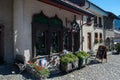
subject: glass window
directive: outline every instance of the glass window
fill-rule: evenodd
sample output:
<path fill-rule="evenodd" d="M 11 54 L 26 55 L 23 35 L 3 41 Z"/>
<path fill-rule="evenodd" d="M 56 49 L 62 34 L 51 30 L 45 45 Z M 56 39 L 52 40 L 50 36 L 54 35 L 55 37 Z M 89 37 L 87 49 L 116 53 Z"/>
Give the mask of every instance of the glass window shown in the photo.
<path fill-rule="evenodd" d="M 58 33 L 56 32 L 52 32 L 52 43 L 51 48 L 52 46 L 52 52 L 55 53 L 59 51 L 58 42 Z"/>
<path fill-rule="evenodd" d="M 38 31 L 36 35 L 36 54 L 39 55 L 46 54 L 45 47 L 46 47 L 45 44 L 45 40 L 46 42 L 45 37 L 45 32 L 40 32 Z"/>
<path fill-rule="evenodd" d="M 102 43 L 102 33 L 100 33 L 100 43 Z"/>
<path fill-rule="evenodd" d="M 99 19 L 99 27 L 102 27 L 102 20 L 100 16 Z"/>
<path fill-rule="evenodd" d="M 94 24 L 97 24 L 97 17 L 98 16 L 94 17 Z"/>
<path fill-rule="evenodd" d="M 98 33 L 95 33 L 95 38 L 94 43 L 97 44 L 98 42 Z"/>

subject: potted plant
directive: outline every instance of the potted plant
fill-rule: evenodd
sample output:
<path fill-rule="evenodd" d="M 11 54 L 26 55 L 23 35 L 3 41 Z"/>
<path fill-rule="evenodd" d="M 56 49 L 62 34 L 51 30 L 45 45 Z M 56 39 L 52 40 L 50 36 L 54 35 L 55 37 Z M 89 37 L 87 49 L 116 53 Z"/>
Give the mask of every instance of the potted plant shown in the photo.
<path fill-rule="evenodd" d="M 117 43 L 115 46 L 115 48 L 118 54 L 120 54 L 120 43 Z"/>
<path fill-rule="evenodd" d="M 79 59 L 79 68 L 84 66 L 89 63 L 89 56 L 91 56 L 87 53 L 83 51 L 78 51 L 77 50 L 76 55 Z"/>
<path fill-rule="evenodd" d="M 104 42 L 102 41 L 104 40 L 100 39 L 100 43 Z"/>
<path fill-rule="evenodd" d="M 66 54 L 62 56 L 60 60 L 61 70 L 67 72 L 74 70 L 72 69 L 78 68 L 78 58 L 72 53 L 68 53 L 70 54 Z"/>
<path fill-rule="evenodd" d="M 72 68 L 74 69 L 78 68 L 78 61 L 79 61 L 77 57 L 77 56 L 72 53 L 68 54 L 66 56 L 72 59 Z"/>
<path fill-rule="evenodd" d="M 97 44 L 99 42 L 98 39 L 95 39 L 94 44 Z"/>
<path fill-rule="evenodd" d="M 49 69 L 47 69 L 41 66 L 36 65 L 35 63 L 29 62 L 28 61 L 27 70 L 30 74 L 35 76 L 37 78 L 43 79 L 49 77 L 50 73 Z"/>

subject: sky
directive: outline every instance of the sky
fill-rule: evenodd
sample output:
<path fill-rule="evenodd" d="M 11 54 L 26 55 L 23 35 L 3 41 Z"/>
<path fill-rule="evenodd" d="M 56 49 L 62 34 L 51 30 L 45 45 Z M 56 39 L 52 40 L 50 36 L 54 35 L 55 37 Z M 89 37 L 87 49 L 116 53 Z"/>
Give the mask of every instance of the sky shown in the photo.
<path fill-rule="evenodd" d="M 118 16 L 119 14 L 120 16 L 120 0 L 88 0 L 91 2 L 95 4 L 106 11 L 109 11 L 113 13 Z"/>

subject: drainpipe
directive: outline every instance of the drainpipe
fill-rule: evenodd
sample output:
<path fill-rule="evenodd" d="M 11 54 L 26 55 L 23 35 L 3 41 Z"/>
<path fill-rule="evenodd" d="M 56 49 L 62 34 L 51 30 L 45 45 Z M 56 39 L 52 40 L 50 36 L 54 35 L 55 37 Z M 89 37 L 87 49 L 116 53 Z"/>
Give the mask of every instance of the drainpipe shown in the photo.
<path fill-rule="evenodd" d="M 82 17 L 81 28 L 81 50 L 83 50 L 83 15 Z"/>
<path fill-rule="evenodd" d="M 105 18 L 104 16 L 103 18 L 103 25 L 104 23 L 103 30 L 103 36 L 104 34 L 103 39 L 103 45 L 105 45 L 106 33 L 105 29 L 106 31 L 105 25 L 105 21 L 106 23 Z"/>

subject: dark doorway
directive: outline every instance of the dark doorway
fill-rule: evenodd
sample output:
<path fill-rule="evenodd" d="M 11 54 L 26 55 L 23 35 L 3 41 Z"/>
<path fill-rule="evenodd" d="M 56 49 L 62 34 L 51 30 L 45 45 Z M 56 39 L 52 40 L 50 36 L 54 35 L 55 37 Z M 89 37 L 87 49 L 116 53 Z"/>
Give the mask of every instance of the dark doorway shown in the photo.
<path fill-rule="evenodd" d="M 80 40 L 79 42 L 80 38 L 80 33 L 79 32 L 75 32 L 73 33 L 74 43 L 74 52 L 78 51 L 80 46 Z"/>
<path fill-rule="evenodd" d="M 0 26 L 0 64 L 3 63 L 4 56 L 3 49 L 4 45 L 3 47 L 3 28 L 4 27 Z"/>

